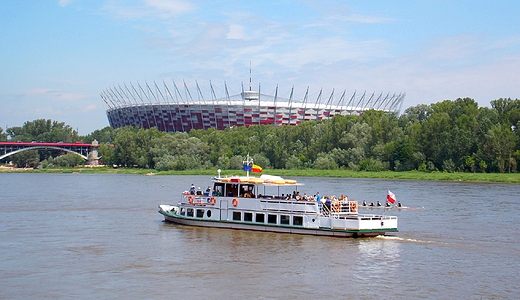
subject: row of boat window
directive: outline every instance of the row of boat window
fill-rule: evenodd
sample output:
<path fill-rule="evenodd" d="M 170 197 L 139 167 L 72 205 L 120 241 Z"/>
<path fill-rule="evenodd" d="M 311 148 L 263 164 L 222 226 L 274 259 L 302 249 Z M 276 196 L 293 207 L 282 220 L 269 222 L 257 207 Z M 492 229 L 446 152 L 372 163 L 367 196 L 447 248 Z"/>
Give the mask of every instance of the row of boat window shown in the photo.
<path fill-rule="evenodd" d="M 250 212 L 232 211 L 232 220 L 235 221 L 260 223 L 264 224 L 283 225 L 303 226 L 303 216 L 293 216 L 281 214 L 267 214 L 258 212 L 256 213 Z M 211 210 L 207 210 L 200 208 L 196 209 L 192 208 L 181 208 L 180 215 L 189 217 L 204 218 L 205 213 L 207 218 L 211 218 Z"/>

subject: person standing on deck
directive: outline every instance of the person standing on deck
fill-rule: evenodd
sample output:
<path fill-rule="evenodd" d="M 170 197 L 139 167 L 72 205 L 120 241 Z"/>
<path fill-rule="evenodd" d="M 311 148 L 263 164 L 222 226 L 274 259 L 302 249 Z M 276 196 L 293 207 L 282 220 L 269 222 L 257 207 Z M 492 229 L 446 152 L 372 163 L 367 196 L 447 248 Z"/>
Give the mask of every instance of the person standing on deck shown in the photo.
<path fill-rule="evenodd" d="M 320 192 L 317 192 L 315 197 L 317 202 L 320 202 L 322 197 L 319 193 Z"/>

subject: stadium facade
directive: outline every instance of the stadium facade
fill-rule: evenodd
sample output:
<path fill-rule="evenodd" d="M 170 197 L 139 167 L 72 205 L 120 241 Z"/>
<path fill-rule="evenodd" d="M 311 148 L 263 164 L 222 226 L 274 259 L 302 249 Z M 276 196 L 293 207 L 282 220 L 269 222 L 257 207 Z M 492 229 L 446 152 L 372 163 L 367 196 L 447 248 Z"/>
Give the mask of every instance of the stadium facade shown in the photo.
<path fill-rule="evenodd" d="M 258 91 L 242 89 L 241 93 L 230 95 L 228 86 L 224 84 L 223 96 L 217 98 L 214 87 L 211 83 L 205 97 L 198 83 L 193 87 L 189 88 L 184 81 L 181 90 L 173 80 L 168 86 L 164 80 L 162 86 L 156 83 L 150 84 L 126 84 L 111 87 L 101 92 L 101 98 L 108 107 L 106 111 L 110 126 L 117 128 L 125 126 L 133 126 L 140 127 L 145 129 L 155 127 L 162 131 L 172 132 L 177 131 L 187 132 L 192 129 L 202 129 L 215 128 L 221 130 L 232 126 L 269 125 L 296 125 L 302 122 L 313 120 L 317 121 L 331 118 L 336 115 L 343 115 L 362 114 L 364 110 L 374 109 L 389 112 L 398 113 L 404 100 L 405 94 L 375 93 L 370 94 L 355 92 L 347 96 L 346 91 L 336 96 L 334 91 L 324 96 L 322 89 L 314 96 L 310 96 L 308 88 L 300 99 L 294 99 L 294 87 L 290 90 L 288 97 L 278 97 L 278 86 L 272 95 L 261 94 L 259 85 Z"/>

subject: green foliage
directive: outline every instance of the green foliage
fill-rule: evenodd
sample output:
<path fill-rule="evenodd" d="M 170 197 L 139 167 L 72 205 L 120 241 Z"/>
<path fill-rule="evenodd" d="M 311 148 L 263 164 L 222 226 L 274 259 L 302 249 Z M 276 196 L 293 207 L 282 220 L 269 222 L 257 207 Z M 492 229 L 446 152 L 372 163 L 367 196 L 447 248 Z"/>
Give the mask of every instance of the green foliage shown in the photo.
<path fill-rule="evenodd" d="M 368 158 L 363 160 L 362 160 L 359 165 L 359 169 L 362 171 L 377 172 L 383 171 L 385 168 L 384 164 L 380 161 L 372 158 Z"/>
<path fill-rule="evenodd" d="M 117 161 L 115 155 L 114 146 L 110 144 L 100 144 L 98 151 L 99 156 L 104 164 L 107 165 L 113 165 L 117 163 Z"/>
<path fill-rule="evenodd" d="M 320 153 L 316 159 L 313 166 L 314 169 L 329 170 L 339 169 L 338 168 L 338 166 L 334 160 L 333 156 L 329 154 L 324 153 Z"/>
<path fill-rule="evenodd" d="M 304 164 L 297 156 L 293 155 L 294 156 L 289 157 L 286 163 L 286 169 L 303 169 Z"/>
<path fill-rule="evenodd" d="M 0 142 L 8 141 L 7 140 L 7 134 L 2 131 L 4 130 L 1 126 L 0 128 Z"/>
<path fill-rule="evenodd" d="M 75 141 L 80 139 L 89 143 L 95 139 L 100 142 L 99 153 L 105 164 L 130 167 L 151 168 L 165 172 L 172 171 L 203 169 L 241 170 L 243 162 L 248 153 L 253 157 L 254 163 L 264 168 L 300 170 L 316 169 L 327 170 L 345 169 L 371 171 L 382 171 L 389 170 L 402 172 L 416 170 L 426 173 L 470 172 L 474 173 L 495 172 L 518 172 L 520 160 L 520 99 L 501 98 L 491 101 L 491 108 L 479 107 L 476 101 L 470 98 L 459 98 L 455 100 L 446 100 L 429 105 L 424 104 L 409 108 L 400 116 L 375 110 L 369 110 L 360 115 L 335 116 L 328 120 L 304 122 L 296 126 L 272 126 L 256 125 L 248 127 L 235 127 L 224 130 L 193 130 L 188 133 L 163 133 L 154 128 L 148 130 L 131 127 L 115 129 L 108 127 L 95 131 L 85 137 L 79 137 L 70 127 L 58 122 L 47 120 L 38 120 L 27 122 L 21 127 L 8 128 L 6 132 L 12 140 L 35 141 Z M 5 136 L 0 127 L 0 139 Z M 40 160 L 46 157 L 40 150 Z"/>
<path fill-rule="evenodd" d="M 245 158 L 241 156 L 235 155 L 237 156 L 234 156 L 229 159 L 229 163 L 228 168 L 231 170 L 241 170 L 243 167 L 243 162 Z"/>
<path fill-rule="evenodd" d="M 54 158 L 50 158 L 46 161 L 48 165 L 46 167 L 52 166 L 69 167 L 73 167 L 81 164 L 84 163 L 84 159 L 80 156 L 76 154 L 72 153 L 66 153 L 68 154 L 61 155 Z"/>
<path fill-rule="evenodd" d="M 22 127 L 11 127 L 6 130 L 12 141 L 33 142 L 31 141 L 44 142 L 76 142 L 80 140 L 77 132 L 63 122 L 52 121 L 52 120 L 39 119 L 37 120 L 25 122 Z"/>
<path fill-rule="evenodd" d="M 27 150 L 12 155 L 11 157 L 11 161 L 12 161 L 14 165 L 20 168 L 30 168 L 35 167 L 38 165 L 39 159 L 38 151 L 36 150 Z"/>
<path fill-rule="evenodd" d="M 106 126 L 106 127 L 100 130 L 96 130 L 91 133 L 83 138 L 83 142 L 88 143 L 92 143 L 92 141 L 97 140 L 99 144 L 111 144 L 113 141 L 115 137 L 115 129 L 109 126 Z"/>

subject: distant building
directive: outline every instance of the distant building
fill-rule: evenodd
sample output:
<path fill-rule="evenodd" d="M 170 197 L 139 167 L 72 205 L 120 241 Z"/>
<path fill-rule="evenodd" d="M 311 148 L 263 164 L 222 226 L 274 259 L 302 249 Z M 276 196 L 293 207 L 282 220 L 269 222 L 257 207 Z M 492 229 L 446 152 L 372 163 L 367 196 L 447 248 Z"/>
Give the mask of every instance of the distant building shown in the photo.
<path fill-rule="evenodd" d="M 156 127 L 160 130 L 169 132 L 178 131 L 186 132 L 192 129 L 202 129 L 215 128 L 221 130 L 232 126 L 269 125 L 296 125 L 309 120 L 321 120 L 331 118 L 335 115 L 344 115 L 361 114 L 366 110 L 373 109 L 396 113 L 400 110 L 405 94 L 381 94 L 354 93 L 347 96 L 345 92 L 335 96 L 334 91 L 329 95 L 323 96 L 321 89 L 315 99 L 310 99 L 308 88 L 302 99 L 293 99 L 294 89 L 291 89 L 289 98 L 278 97 L 278 89 L 271 95 L 262 94 L 249 88 L 236 95 L 229 95 L 227 84 L 223 97 L 216 97 L 212 84 L 208 93 L 211 97 L 205 97 L 198 84 L 190 90 L 185 83 L 180 90 L 174 81 L 169 87 L 165 82 L 161 87 L 155 83 L 151 86 L 146 83 L 135 86 L 132 84 L 108 88 L 102 92 L 101 96 L 108 108 L 106 112 L 110 125 L 114 128 L 126 126 L 134 126 L 144 128 Z"/>

